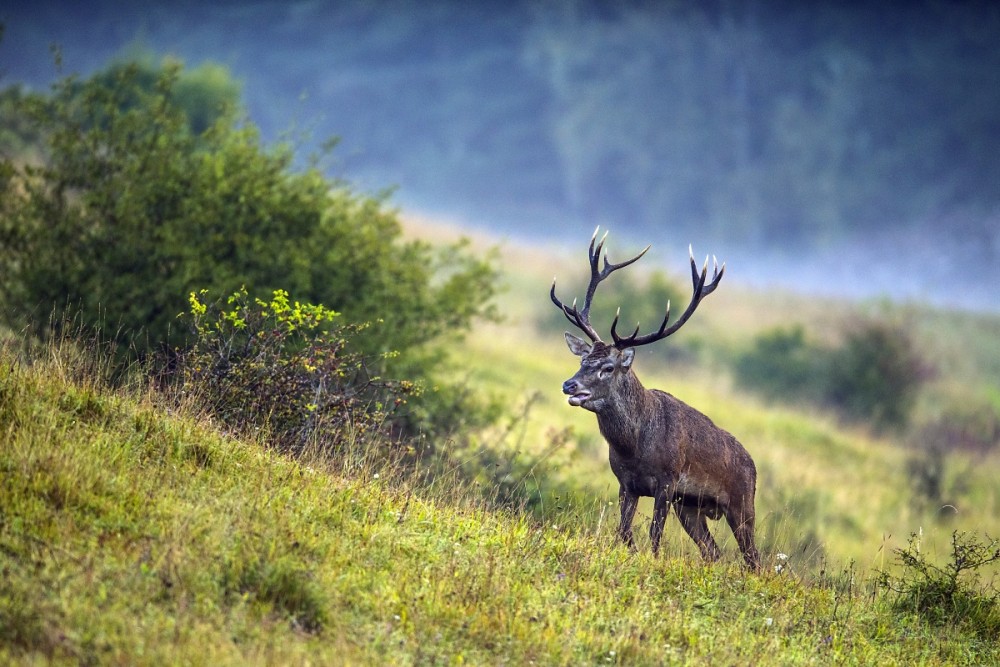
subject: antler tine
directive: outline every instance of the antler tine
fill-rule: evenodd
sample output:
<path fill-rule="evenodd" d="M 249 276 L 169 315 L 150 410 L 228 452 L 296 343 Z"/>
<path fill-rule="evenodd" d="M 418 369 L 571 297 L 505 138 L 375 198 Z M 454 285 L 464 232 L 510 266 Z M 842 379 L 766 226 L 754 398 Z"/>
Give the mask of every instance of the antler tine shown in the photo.
<path fill-rule="evenodd" d="M 600 266 L 601 257 L 604 252 L 604 245 L 608 235 L 607 230 L 598 242 L 599 225 L 593 233 L 588 250 L 588 255 L 591 271 L 591 277 L 586 292 L 582 310 L 577 309 L 575 300 L 572 307 L 565 306 L 555 295 L 555 279 L 550 292 L 550 297 L 555 305 L 561 309 L 568 320 L 585 333 L 596 343 L 601 340 L 596 331 L 590 323 L 590 310 L 597 286 L 612 273 L 637 261 L 648 251 L 651 246 L 644 248 L 638 255 L 620 263 L 613 263 L 609 261 L 605 253 L 604 258 L 604 267 Z"/>
<path fill-rule="evenodd" d="M 617 341 L 619 339 L 617 335 L 616 329 L 620 318 L 620 307 L 617 307 L 616 314 L 611 326 L 611 331 L 613 340 Z M 640 323 L 637 322 L 636 328 L 631 337 L 634 337 L 638 335 L 640 328 Z"/>
<path fill-rule="evenodd" d="M 621 349 L 643 345 L 658 341 L 671 335 L 681 328 L 693 314 L 703 298 L 715 290 L 724 275 L 725 262 L 720 269 L 716 260 L 713 256 L 714 263 L 712 280 L 707 282 L 709 256 L 705 260 L 700 273 L 693 255 L 693 249 L 689 244 L 689 251 L 693 288 L 692 298 L 686 310 L 676 322 L 668 328 L 670 313 L 670 303 L 668 302 L 665 316 L 659 328 L 656 332 L 638 337 L 638 327 L 632 335 L 623 338 L 618 336 L 613 325 L 612 330 L 612 337 L 617 348 Z"/>
<path fill-rule="evenodd" d="M 609 276 L 612 272 L 625 267 L 637 261 L 650 249 L 649 245 L 633 258 L 617 264 L 610 262 L 606 254 L 604 254 L 604 268 L 599 270 L 600 260 L 608 233 L 607 230 L 595 248 L 594 244 L 599 228 L 595 230 L 592 238 L 589 256 L 591 267 L 591 279 L 586 294 L 582 313 L 589 325 L 589 313 L 593 298 L 599 284 Z"/>
<path fill-rule="evenodd" d="M 596 342 L 600 340 L 593 328 L 591 327 L 585 314 L 581 314 L 577 308 L 577 301 L 575 298 L 570 308 L 559 300 L 555 292 L 556 278 L 554 277 L 550 292 L 550 297 L 553 302 L 562 312 L 568 321 L 588 335 L 592 341 Z"/>
<path fill-rule="evenodd" d="M 575 298 L 571 307 L 567 306 L 560 301 L 556 295 L 555 291 L 556 281 L 554 277 L 550 292 L 550 297 L 553 302 L 563 313 L 569 322 L 582 331 L 594 342 L 600 341 L 600 338 L 589 322 L 589 303 L 582 313 L 577 309 L 577 301 Z"/>

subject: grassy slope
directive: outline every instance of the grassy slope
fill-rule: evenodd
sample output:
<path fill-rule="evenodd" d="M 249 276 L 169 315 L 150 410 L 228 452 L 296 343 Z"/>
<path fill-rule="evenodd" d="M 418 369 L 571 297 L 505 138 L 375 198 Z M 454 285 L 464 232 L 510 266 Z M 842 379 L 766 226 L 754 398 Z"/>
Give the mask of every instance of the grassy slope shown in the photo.
<path fill-rule="evenodd" d="M 0 663 L 54 658 L 68 662 L 233 664 L 360 663 L 661 664 L 674 658 L 696 664 L 806 663 L 981 663 L 1000 661 L 998 649 L 961 623 L 938 629 L 890 609 L 885 598 L 868 592 L 865 568 L 878 567 L 909 532 L 923 527 L 928 547 L 943 546 L 953 527 L 998 534 L 997 460 L 953 461 L 953 475 L 964 470 L 966 482 L 956 523 L 944 525 L 910 507 L 902 445 L 841 427 L 827 417 L 767 406 L 735 393 L 717 372 L 686 369 L 682 377 L 647 357 L 638 368 L 647 385 L 668 388 L 738 435 L 758 460 L 760 532 L 769 568 L 778 550 L 792 555 L 785 574 L 757 576 L 741 573 L 733 556 L 720 566 L 704 567 L 671 518 L 664 557 L 628 553 L 613 540 L 615 488 L 592 415 L 566 406 L 557 388 L 576 366 L 558 337 L 539 337 L 530 321 L 536 308 L 544 308 L 550 274 L 575 275 L 579 259 L 513 249 L 505 256 L 514 268 L 503 304 L 508 321 L 483 328 L 460 349 L 470 378 L 481 390 L 503 393 L 515 404 L 538 391 L 537 403 L 517 432 L 524 450 L 542 451 L 552 430 L 573 426 L 576 444 L 555 454 L 554 483 L 570 483 L 595 500 L 582 508 L 548 505 L 542 521 L 477 509 L 471 499 L 449 490 L 413 488 L 387 471 L 339 463 L 335 470 L 286 460 L 261 446 L 222 435 L 203 419 L 164 410 L 149 394 L 110 394 L 64 352 L 27 367 L 4 350 L 0 367 Z M 738 319 L 743 334 L 765 325 L 753 316 L 765 297 L 723 298 L 721 293 L 712 302 Z M 690 325 L 693 335 L 733 335 L 721 314 L 707 308 Z M 802 303 L 771 304 L 767 318 Z M 970 331 L 988 331 L 990 321 L 973 321 Z M 820 546 L 829 559 L 823 566 L 815 558 Z M 945 327 L 937 315 L 924 327 Z"/>
<path fill-rule="evenodd" d="M 5 352 L 0 360 L 0 469 L 5 483 L 0 488 L 0 662 L 64 661 L 69 663 L 318 664 L 499 664 L 660 664 L 674 658 L 697 664 L 872 662 L 887 664 L 1000 659 L 996 646 L 957 626 L 934 630 L 867 597 L 844 576 L 811 583 L 794 575 L 745 576 L 733 563 L 708 568 L 689 558 L 630 555 L 601 530 L 568 530 L 510 514 L 484 512 L 444 493 L 417 494 L 385 471 L 362 468 L 349 477 L 284 459 L 255 444 L 220 435 L 206 422 L 158 408 L 149 396 L 130 397 L 103 391 L 59 359 L 26 367 Z"/>
<path fill-rule="evenodd" d="M 665 389 L 709 415 L 716 423 L 735 434 L 754 456 L 759 472 L 757 500 L 760 536 L 769 553 L 784 552 L 818 567 L 824 557 L 833 568 L 853 560 L 863 569 L 880 568 L 890 561 L 892 549 L 904 546 L 910 533 L 922 532 L 928 548 L 947 548 L 952 530 L 970 530 L 1000 536 L 1000 451 L 987 456 L 949 455 L 945 487 L 954 494 L 946 500 L 958 508 L 958 514 L 942 522 L 937 507 L 924 508 L 913 502 L 907 463 L 913 449 L 900 437 L 876 437 L 863 427 L 840 424 L 832 415 L 769 404 L 733 389 L 725 368 L 666 363 L 641 351 L 635 369 L 647 386 Z M 507 394 L 513 404 L 538 391 L 538 401 L 528 420 L 525 448 L 540 451 L 546 446 L 549 431 L 571 425 L 581 448 L 565 453 L 559 467 L 563 477 L 605 501 L 617 499 L 617 484 L 606 463 L 606 446 L 601 439 L 593 415 L 566 405 L 559 385 L 577 370 L 577 363 L 557 333 L 539 334 L 535 325 L 539 312 L 553 308 L 546 295 L 554 272 L 567 295 L 582 292 L 586 255 L 549 249 L 529 250 L 507 243 L 502 257 L 511 270 L 501 309 L 507 316 L 502 323 L 481 328 L 468 342 L 468 369 L 483 389 Z M 721 348 L 745 344 L 753 334 L 776 325 L 799 321 L 821 336 L 838 329 L 842 322 L 870 311 L 912 322 L 915 338 L 939 371 L 927 403 L 958 385 L 971 394 L 1000 389 L 1000 319 L 877 303 L 858 305 L 844 302 L 818 301 L 788 293 L 768 294 L 748 292 L 734 282 L 710 297 L 677 338 L 710 338 Z M 676 522 L 670 519 L 668 533 L 680 553 L 693 553 Z M 730 532 L 720 523 L 716 531 L 721 539 L 732 542 Z M 449 233 L 422 223 L 416 226 L 437 236 Z M 614 257 L 628 253 L 612 246 Z"/>

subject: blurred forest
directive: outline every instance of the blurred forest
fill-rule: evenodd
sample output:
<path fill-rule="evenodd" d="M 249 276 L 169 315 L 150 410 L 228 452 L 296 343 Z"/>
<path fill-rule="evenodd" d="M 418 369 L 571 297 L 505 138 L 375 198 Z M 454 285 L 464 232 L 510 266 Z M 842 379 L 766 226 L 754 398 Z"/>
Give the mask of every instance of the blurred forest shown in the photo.
<path fill-rule="evenodd" d="M 521 236 L 558 235 L 599 224 L 678 247 L 707 244 L 757 280 L 798 252 L 813 253 L 806 287 L 875 290 L 997 308 L 992 287 L 1000 254 L 1000 10 L 991 2 L 800 3 L 777 0 L 690 3 L 585 1 L 482 3 L 382 1 L 129 4 L 107 0 L 87 4 L 41 2 L 2 10 L 8 30 L 2 50 L 4 81 L 44 86 L 55 77 L 48 45 L 56 42 L 69 66 L 93 72 L 128 45 L 168 52 L 190 61 L 219 60 L 244 80 L 248 111 L 267 139 L 290 133 L 307 146 L 335 134 L 344 138 L 336 161 L 326 165 L 329 175 L 347 174 L 364 188 L 398 185 L 397 201 L 408 209 L 449 216 Z M 973 264 L 987 274 L 957 295 L 939 283 L 961 279 Z"/>

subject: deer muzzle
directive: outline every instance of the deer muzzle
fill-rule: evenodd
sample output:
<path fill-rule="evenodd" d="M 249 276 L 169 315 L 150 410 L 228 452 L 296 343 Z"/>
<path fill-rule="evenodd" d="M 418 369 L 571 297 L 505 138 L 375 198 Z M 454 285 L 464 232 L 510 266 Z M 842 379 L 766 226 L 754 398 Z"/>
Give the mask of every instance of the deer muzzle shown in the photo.
<path fill-rule="evenodd" d="M 591 397 L 591 392 L 583 387 L 574 379 L 570 379 L 563 383 L 563 393 L 569 396 L 568 403 L 573 406 L 580 406 Z"/>

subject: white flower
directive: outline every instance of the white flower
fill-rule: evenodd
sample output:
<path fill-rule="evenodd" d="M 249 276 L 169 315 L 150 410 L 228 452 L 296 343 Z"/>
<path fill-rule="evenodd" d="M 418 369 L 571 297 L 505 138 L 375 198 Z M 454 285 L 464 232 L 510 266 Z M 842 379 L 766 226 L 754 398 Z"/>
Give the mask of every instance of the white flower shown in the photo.
<path fill-rule="evenodd" d="M 380 477 L 379 473 L 374 473 L 373 476 L 374 479 L 379 479 Z"/>
<path fill-rule="evenodd" d="M 765 625 L 770 628 L 773 624 L 773 618 L 769 617 L 765 618 Z"/>
<path fill-rule="evenodd" d="M 776 556 L 777 559 L 781 561 L 786 561 L 790 557 L 786 554 L 782 553 L 778 553 Z"/>

